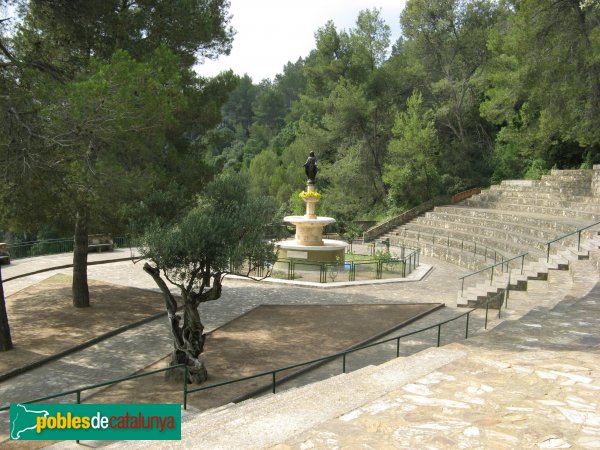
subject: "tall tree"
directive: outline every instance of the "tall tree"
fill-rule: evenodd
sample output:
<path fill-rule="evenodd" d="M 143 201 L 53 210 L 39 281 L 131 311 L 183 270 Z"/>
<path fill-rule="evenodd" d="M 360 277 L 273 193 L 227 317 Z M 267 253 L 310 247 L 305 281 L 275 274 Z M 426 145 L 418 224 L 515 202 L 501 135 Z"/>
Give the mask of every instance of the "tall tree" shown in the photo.
<path fill-rule="evenodd" d="M 600 131 L 597 125 L 600 121 L 600 11 L 594 3 L 575 0 L 562 0 L 549 2 L 541 0 L 525 0 L 516 2 L 509 2 L 510 6 L 490 37 L 489 44 L 494 56 L 486 73 L 491 86 L 486 90 L 486 100 L 481 107 L 482 115 L 502 127 L 496 147 L 498 157 L 504 164 L 500 170 L 507 171 L 509 162 L 513 167 L 514 173 L 503 173 L 509 176 L 520 176 L 541 162 L 547 169 L 555 165 L 564 168 L 600 162 Z"/>
<path fill-rule="evenodd" d="M 243 137 L 247 139 L 249 135 L 249 130 L 253 120 L 254 114 L 252 106 L 258 92 L 258 88 L 254 86 L 250 77 L 246 74 L 240 79 L 238 84 L 222 107 L 223 120 L 224 124 L 234 130 L 238 127 L 243 133 Z"/>
<path fill-rule="evenodd" d="M 349 63 L 348 77 L 356 82 L 365 82 L 372 73 L 383 64 L 387 58 L 390 44 L 390 37 L 391 33 L 390 28 L 380 16 L 380 11 L 376 9 L 367 9 L 359 12 L 355 28 L 351 29 L 349 33 L 344 36 L 348 42 L 347 46 Z"/>
<path fill-rule="evenodd" d="M 414 92 L 407 102 L 407 111 L 398 114 L 393 130 L 394 137 L 389 144 L 389 154 L 385 167 L 384 180 L 390 187 L 390 198 L 393 205 L 405 209 L 415 206 L 441 193 L 442 187 L 439 171 L 439 165 L 440 145 L 433 117 L 433 111 L 424 108 L 422 95 L 418 92 Z"/>
<path fill-rule="evenodd" d="M 228 27 L 227 2 L 223 0 L 193 0 L 182 2 L 151 0 L 137 2 L 107 1 L 55 1 L 33 0 L 22 3 L 25 19 L 14 40 L 13 51 L 8 59 L 16 71 L 8 78 L 19 82 L 11 84 L 6 109 L 11 119 L 6 126 L 9 132 L 0 146 L 8 163 L 23 162 L 23 169 L 9 172 L 4 181 L 11 189 L 11 195 L 0 195 L 1 208 L 15 220 L 24 222 L 23 210 L 14 199 L 31 197 L 37 200 L 31 204 L 50 207 L 32 208 L 40 218 L 27 213 L 27 222 L 60 225 L 56 221 L 56 212 L 69 217 L 75 225 L 74 276 L 74 304 L 81 307 L 90 304 L 86 283 L 87 237 L 90 227 L 96 230 L 117 230 L 112 224 L 124 222 L 112 220 L 140 189 L 158 186 L 168 180 L 167 169 L 190 167 L 199 174 L 204 173 L 200 158 L 193 159 L 183 154 L 194 136 L 215 124 L 224 92 L 231 88 L 231 77 L 223 76 L 215 82 L 197 79 L 190 68 L 199 59 L 229 51 L 232 35 Z M 193 120 L 181 97 L 197 111 L 199 105 L 207 106 L 204 118 Z M 189 164 L 172 164 L 183 156 Z M 123 180 L 117 184 L 111 184 L 111 180 Z M 32 191 L 41 193 L 40 197 L 33 196 Z M 181 171 L 188 176 L 190 169 Z M 216 99 L 205 97 L 206 92 Z"/>
<path fill-rule="evenodd" d="M 436 118 L 436 125 L 445 144 L 442 148 L 444 166 L 443 171 L 454 180 L 450 189 L 459 189 L 482 182 L 490 171 L 488 164 L 493 146 L 493 128 L 479 115 L 479 105 L 486 86 L 483 71 L 489 58 L 487 43 L 488 34 L 496 19 L 496 2 L 489 0 L 409 0 L 400 18 L 404 37 L 400 58 L 407 58 L 411 77 L 415 83 L 413 87 L 423 93 L 425 102 L 433 107 Z"/>
<path fill-rule="evenodd" d="M 0 351 L 7 351 L 12 349 L 12 342 L 10 330 L 6 308 L 3 285 L 1 266 L 0 267 Z"/>

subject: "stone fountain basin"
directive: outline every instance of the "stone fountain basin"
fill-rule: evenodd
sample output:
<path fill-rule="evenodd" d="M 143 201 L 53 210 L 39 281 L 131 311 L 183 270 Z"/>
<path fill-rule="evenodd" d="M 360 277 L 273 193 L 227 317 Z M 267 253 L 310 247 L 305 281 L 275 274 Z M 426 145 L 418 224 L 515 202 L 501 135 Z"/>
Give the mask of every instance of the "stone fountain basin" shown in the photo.
<path fill-rule="evenodd" d="M 314 218 L 309 218 L 305 216 L 287 216 L 282 219 L 286 222 L 294 224 L 299 224 L 311 226 L 321 226 L 323 227 L 328 224 L 336 222 L 335 218 L 318 216 Z"/>

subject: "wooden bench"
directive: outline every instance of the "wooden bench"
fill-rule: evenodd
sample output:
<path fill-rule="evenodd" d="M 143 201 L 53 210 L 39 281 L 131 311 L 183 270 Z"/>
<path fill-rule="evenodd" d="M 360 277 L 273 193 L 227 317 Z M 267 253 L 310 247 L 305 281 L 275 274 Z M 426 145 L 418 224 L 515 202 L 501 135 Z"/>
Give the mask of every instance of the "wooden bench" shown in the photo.
<path fill-rule="evenodd" d="M 94 250 L 98 252 L 107 251 L 112 251 L 114 247 L 112 237 L 105 235 L 89 235 L 88 238 L 88 251 Z"/>
<path fill-rule="evenodd" d="M 92 244 L 88 245 L 88 251 L 95 250 L 98 252 L 107 251 L 112 251 L 113 249 L 113 244 L 108 243 L 106 244 Z"/>

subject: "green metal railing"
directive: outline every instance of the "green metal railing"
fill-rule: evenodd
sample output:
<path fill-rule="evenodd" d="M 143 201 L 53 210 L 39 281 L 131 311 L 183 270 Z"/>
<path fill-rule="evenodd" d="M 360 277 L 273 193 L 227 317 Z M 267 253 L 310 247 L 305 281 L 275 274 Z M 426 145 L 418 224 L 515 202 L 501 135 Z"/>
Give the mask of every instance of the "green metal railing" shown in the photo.
<path fill-rule="evenodd" d="M 347 281 L 356 281 L 357 270 L 364 272 L 363 268 L 371 268 L 374 275 L 375 279 L 382 279 L 385 273 L 393 273 L 404 278 L 411 273 L 419 264 L 419 249 L 408 249 L 405 247 L 397 247 L 400 251 L 400 256 L 374 257 L 368 260 L 325 263 L 323 262 L 309 262 L 304 260 L 288 259 L 279 259 L 276 263 L 281 267 L 285 267 L 287 280 L 293 280 L 298 279 L 299 272 L 303 267 L 309 271 L 319 272 L 319 283 L 335 282 L 340 272 L 347 273 Z M 371 248 L 375 248 L 375 244 L 369 244 L 369 254 Z M 305 270 L 303 274 L 309 273 Z M 391 248 L 388 244 L 386 248 Z"/>
<path fill-rule="evenodd" d="M 582 232 L 590 228 L 600 224 L 600 221 L 594 223 L 578 229 L 572 232 L 559 237 L 545 243 L 546 247 L 547 262 L 549 261 L 550 255 L 550 250 L 551 244 L 557 242 L 574 235 L 577 234 L 577 251 L 579 251 L 581 247 L 581 236 Z"/>
<path fill-rule="evenodd" d="M 187 382 L 188 376 L 188 366 L 184 364 L 175 365 L 164 368 L 115 379 L 97 384 L 89 385 L 55 394 L 19 402 L 23 404 L 37 403 L 71 395 L 75 395 L 75 403 L 81 403 L 81 394 L 86 391 L 117 384 L 122 382 L 157 374 L 184 367 L 184 375 L 182 379 L 182 408 L 187 409 L 188 398 L 190 394 L 261 377 L 270 376 L 271 391 L 275 394 L 277 383 L 277 374 L 293 369 L 334 360 L 342 357 L 342 372 L 346 374 L 346 359 L 348 355 L 359 351 L 392 342 L 396 343 L 395 357 L 400 357 L 400 344 L 402 339 L 433 329 L 437 330 L 436 343 L 437 347 L 441 346 L 442 326 L 466 316 L 465 335 L 466 340 L 469 336 L 470 315 L 479 308 L 473 308 L 454 317 L 420 329 L 369 344 L 363 345 L 318 358 L 282 367 L 248 376 L 196 388 L 190 389 Z M 487 330 L 488 320 L 489 300 L 486 304 L 485 324 L 484 326 Z M 0 412 L 10 410 L 10 405 L 0 406 Z M 499 309 L 498 317 L 501 317 Z"/>
<path fill-rule="evenodd" d="M 521 258 L 520 273 L 523 274 L 524 262 L 525 258 L 529 253 L 524 253 L 508 259 L 504 260 L 500 262 L 471 273 L 464 276 L 458 278 L 461 283 L 461 296 L 464 291 L 464 285 L 465 279 L 490 271 L 490 285 L 493 283 L 495 268 L 499 266 L 501 267 L 501 273 L 504 273 L 505 264 L 509 275 L 509 285 L 510 283 L 510 273 L 509 266 L 510 262 L 511 262 Z"/>
<path fill-rule="evenodd" d="M 447 234 L 425 233 L 418 230 L 416 238 L 418 248 L 425 248 L 430 247 L 433 249 L 441 247 L 460 249 L 461 252 L 472 250 L 474 256 L 483 256 L 486 261 L 489 259 L 495 263 L 507 259 L 495 249 L 487 246 L 483 244 L 464 239 L 452 238 Z M 406 238 L 408 229 L 404 227 L 397 236 L 404 241 Z"/>
<path fill-rule="evenodd" d="M 12 260 L 38 256 L 57 254 L 64 253 L 68 253 L 73 251 L 73 239 L 60 238 L 62 239 L 51 239 L 36 241 L 24 242 L 16 244 L 7 244 L 6 249 Z M 123 248 L 131 246 L 131 239 L 126 236 L 113 237 L 113 246 L 116 248 Z"/>
<path fill-rule="evenodd" d="M 48 239 L 48 240 L 25 242 L 17 244 L 10 244 L 5 247 L 12 259 L 18 259 L 37 256 L 73 252 L 73 239 Z"/>
<path fill-rule="evenodd" d="M 185 374 L 184 381 L 188 379 L 187 375 L 188 367 L 186 364 L 179 364 L 160 369 L 111 380 L 104 382 L 65 391 L 59 393 L 24 401 L 20 401 L 21 404 L 28 404 L 41 402 L 75 394 L 75 403 L 80 404 L 81 402 L 81 393 L 87 391 L 107 386 L 111 386 L 122 382 L 144 377 L 167 371 L 173 370 L 180 367 L 184 367 Z M 187 383 L 183 382 L 183 390 L 184 396 L 183 401 L 186 402 L 185 395 L 187 391 Z M 6 405 L 0 408 L 0 412 L 10 409 L 10 405 Z"/>

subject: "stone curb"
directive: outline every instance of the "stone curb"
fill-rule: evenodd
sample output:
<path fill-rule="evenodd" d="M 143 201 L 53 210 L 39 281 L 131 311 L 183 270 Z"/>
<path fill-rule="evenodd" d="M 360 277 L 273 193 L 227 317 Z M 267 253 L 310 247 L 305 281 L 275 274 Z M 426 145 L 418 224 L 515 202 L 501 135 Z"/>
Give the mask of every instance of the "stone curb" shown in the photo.
<path fill-rule="evenodd" d="M 167 315 L 166 311 L 162 312 L 138 321 L 125 325 L 79 344 L 49 356 L 25 365 L 0 374 L 0 382 L 2 382 L 44 365 L 62 358 L 71 354 L 89 347 L 98 343 L 104 340 L 112 337 L 129 330 L 153 321 Z"/>
<path fill-rule="evenodd" d="M 3 278 L 3 283 L 13 280 L 50 271 L 64 269 L 73 267 L 73 264 L 68 264 L 64 265 L 56 266 L 42 269 L 35 271 L 17 275 L 4 279 Z M 112 259 L 108 260 L 92 261 L 87 263 L 88 266 L 104 264 L 127 261 L 132 260 L 136 257 L 129 257 Z"/>

